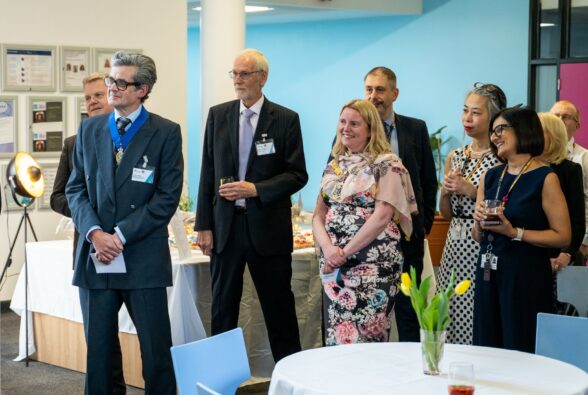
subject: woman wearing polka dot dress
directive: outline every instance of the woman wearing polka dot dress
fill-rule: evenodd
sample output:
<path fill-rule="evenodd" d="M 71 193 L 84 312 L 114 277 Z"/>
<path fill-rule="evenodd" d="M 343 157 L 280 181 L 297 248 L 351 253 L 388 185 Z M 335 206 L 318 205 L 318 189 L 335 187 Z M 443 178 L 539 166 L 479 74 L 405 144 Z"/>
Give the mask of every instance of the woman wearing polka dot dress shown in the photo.
<path fill-rule="evenodd" d="M 475 276 L 475 267 L 479 252 L 479 244 L 471 237 L 471 231 L 474 221 L 472 216 L 474 209 L 479 181 L 484 172 L 498 164 L 498 160 L 491 151 L 489 137 L 490 119 L 506 106 L 506 95 L 497 85 L 476 83 L 466 96 L 462 114 L 462 122 L 465 132 L 472 140 L 470 144 L 450 152 L 445 163 L 445 174 L 441 193 L 440 210 L 443 217 L 451 221 L 441 261 L 438 290 L 446 289 L 452 270 L 456 270 L 457 282 L 467 279 L 473 280 Z M 459 298 L 451 298 L 450 310 L 451 322 L 448 328 L 447 341 L 451 343 L 464 344 L 472 344 L 474 292 L 470 292 Z"/>

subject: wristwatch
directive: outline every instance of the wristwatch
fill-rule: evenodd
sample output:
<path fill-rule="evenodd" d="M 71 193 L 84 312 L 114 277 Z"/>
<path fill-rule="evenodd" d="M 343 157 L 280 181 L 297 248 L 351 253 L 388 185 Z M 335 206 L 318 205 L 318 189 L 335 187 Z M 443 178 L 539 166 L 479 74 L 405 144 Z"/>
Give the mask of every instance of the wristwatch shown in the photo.
<path fill-rule="evenodd" d="M 517 227 L 516 230 L 516 236 L 511 239 L 513 241 L 522 241 L 524 232 L 524 228 Z"/>

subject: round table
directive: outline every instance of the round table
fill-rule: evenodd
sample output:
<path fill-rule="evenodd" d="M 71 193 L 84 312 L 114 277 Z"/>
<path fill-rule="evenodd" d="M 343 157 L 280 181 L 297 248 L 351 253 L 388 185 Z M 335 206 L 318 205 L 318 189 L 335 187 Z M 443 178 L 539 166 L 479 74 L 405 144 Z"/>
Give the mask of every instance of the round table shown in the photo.
<path fill-rule="evenodd" d="M 447 375 L 429 376 L 422 373 L 420 343 L 369 343 L 326 347 L 299 352 L 279 361 L 272 373 L 269 395 L 368 394 L 372 395 L 396 393 L 406 395 L 447 394 Z M 515 351 L 484 347 L 447 344 L 441 369 L 445 372 L 451 362 L 463 361 L 473 363 L 476 377 L 475 395 L 529 394 L 538 395 L 588 395 L 588 374 L 575 366 L 539 355 Z"/>

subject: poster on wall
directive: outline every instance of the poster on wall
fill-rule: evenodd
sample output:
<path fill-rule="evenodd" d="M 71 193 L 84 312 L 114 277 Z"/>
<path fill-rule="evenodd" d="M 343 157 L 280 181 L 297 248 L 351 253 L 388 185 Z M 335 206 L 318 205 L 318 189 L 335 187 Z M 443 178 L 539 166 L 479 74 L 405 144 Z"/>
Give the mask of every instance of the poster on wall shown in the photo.
<path fill-rule="evenodd" d="M 11 157 L 16 153 L 17 147 L 17 97 L 7 96 L 0 96 L 0 158 L 6 158 Z"/>
<path fill-rule="evenodd" d="M 76 97 L 76 103 L 75 124 L 75 130 L 77 131 L 82 120 L 86 119 L 89 116 L 87 112 L 85 101 L 83 97 Z"/>
<path fill-rule="evenodd" d="M 55 78 L 56 80 L 56 47 L 52 46 L 36 46 L 4 44 L 2 47 L 2 60 L 3 68 L 2 72 L 3 84 L 3 89 L 7 91 L 55 91 L 56 87 Z"/>
<path fill-rule="evenodd" d="M 66 112 L 66 99 L 63 97 L 29 97 L 29 123 L 31 132 L 29 138 L 29 151 L 36 156 L 59 156 L 61 152 L 66 128 L 65 116 Z"/>
<path fill-rule="evenodd" d="M 39 166 L 41 167 L 43 175 L 44 181 L 44 192 L 42 196 L 37 199 L 37 208 L 42 209 L 50 209 L 50 198 L 53 191 L 58 165 L 57 163 L 53 163 L 39 162 Z"/>
<path fill-rule="evenodd" d="M 97 72 L 102 72 L 108 75 L 110 73 L 111 63 L 111 59 L 114 54 L 118 51 L 123 51 L 129 53 L 142 53 L 142 50 L 136 49 L 126 49 L 118 48 L 120 49 L 108 48 L 94 48 L 94 70 Z"/>
<path fill-rule="evenodd" d="M 82 47 L 61 47 L 61 90 L 65 92 L 79 92 L 83 91 L 82 82 L 85 77 L 90 74 L 90 49 Z"/>

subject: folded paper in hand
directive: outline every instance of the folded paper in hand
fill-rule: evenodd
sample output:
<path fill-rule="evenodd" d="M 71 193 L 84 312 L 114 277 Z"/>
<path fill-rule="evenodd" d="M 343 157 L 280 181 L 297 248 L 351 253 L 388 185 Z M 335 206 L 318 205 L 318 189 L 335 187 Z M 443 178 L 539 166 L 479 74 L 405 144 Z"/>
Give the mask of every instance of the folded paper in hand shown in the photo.
<path fill-rule="evenodd" d="M 91 253 L 90 255 L 95 266 L 96 271 L 98 274 L 111 273 L 126 273 L 126 265 L 124 260 L 123 253 L 121 253 L 116 257 L 109 264 L 105 264 L 99 261 L 96 257 L 96 253 Z"/>

